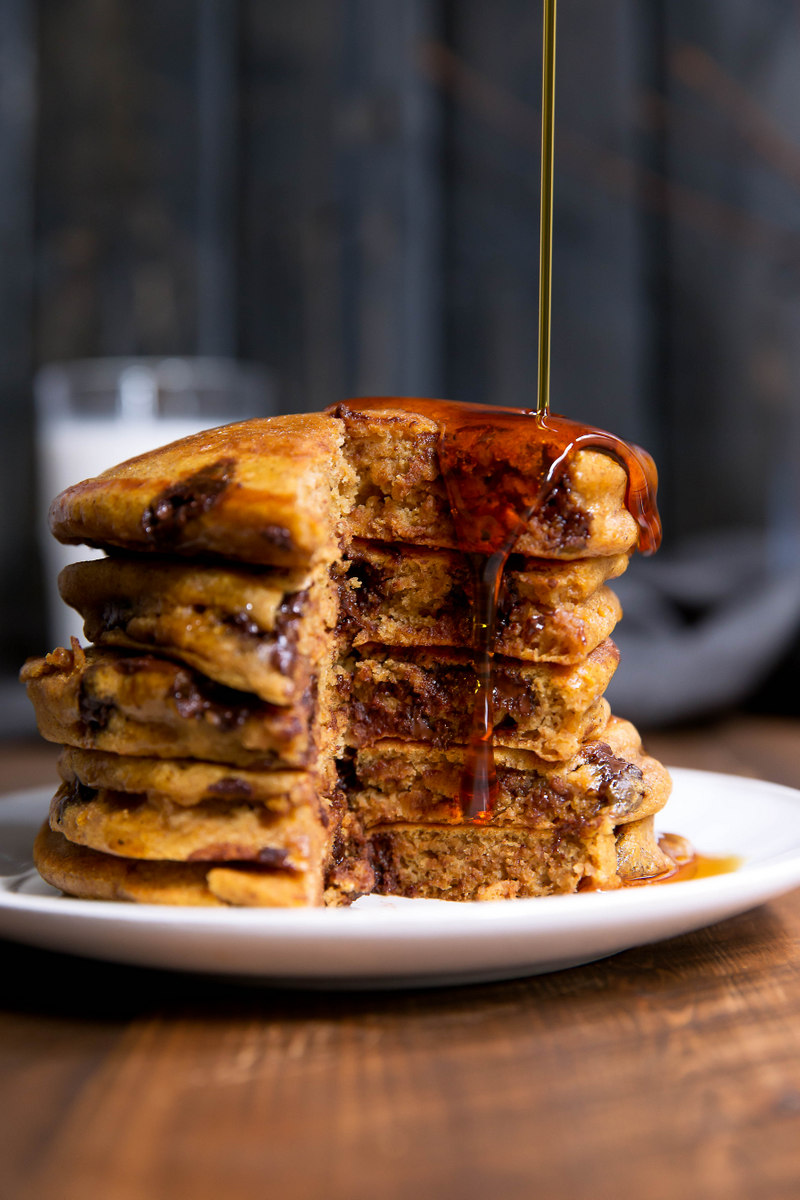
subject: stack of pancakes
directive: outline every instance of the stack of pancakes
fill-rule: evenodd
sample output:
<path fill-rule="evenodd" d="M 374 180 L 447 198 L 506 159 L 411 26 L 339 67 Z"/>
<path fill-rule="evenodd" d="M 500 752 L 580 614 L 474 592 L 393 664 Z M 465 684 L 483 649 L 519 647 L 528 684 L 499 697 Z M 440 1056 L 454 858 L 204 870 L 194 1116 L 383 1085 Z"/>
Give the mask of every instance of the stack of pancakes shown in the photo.
<path fill-rule="evenodd" d="M 672 865 L 655 842 L 652 819 L 670 794 L 667 772 L 643 753 L 634 727 L 611 716 L 603 694 L 618 661 L 610 635 L 621 613 L 607 582 L 622 573 L 639 535 L 625 504 L 625 471 L 612 457 L 586 449 L 575 454 L 555 502 L 534 513 L 513 549 L 501 592 L 493 683 L 498 797 L 489 819 L 469 820 L 459 793 L 475 687 L 472 566 L 458 548 L 438 456 L 437 421 L 387 402 L 383 408 L 346 404 L 327 414 L 246 422 L 175 443 L 68 490 L 54 503 L 50 521 L 57 538 L 103 548 L 108 557 L 68 567 L 60 579 L 63 597 L 82 614 L 90 647 L 61 648 L 23 668 L 43 736 L 63 744 L 61 785 L 35 850 L 42 876 L 72 895 L 179 903 L 274 905 L 339 904 L 371 890 L 463 900 L 539 895 L 657 875 Z"/>
<path fill-rule="evenodd" d="M 355 405 L 336 410 L 345 428 L 344 451 L 360 485 L 347 521 L 350 536 L 339 626 L 346 634 L 340 688 L 346 709 L 345 738 L 353 754 L 348 803 L 363 825 L 380 891 L 457 899 L 483 899 L 575 891 L 578 886 L 616 886 L 621 876 L 652 876 L 672 867 L 654 840 L 653 816 L 666 802 L 671 785 L 665 769 L 644 754 L 634 726 L 612 717 L 604 693 L 619 658 L 610 635 L 620 615 L 619 602 L 604 582 L 622 574 L 638 541 L 638 528 L 625 506 L 626 471 L 606 454 L 580 450 L 559 488 L 557 500 L 533 514 L 505 568 L 499 603 L 493 672 L 494 750 L 499 792 L 489 820 L 464 820 L 461 789 L 476 687 L 474 656 L 474 564 L 460 551 L 438 453 L 440 431 L 435 420 L 423 415 Z"/>
<path fill-rule="evenodd" d="M 63 648 L 23 668 L 43 736 L 66 746 L 60 762 L 63 779 L 35 851 L 43 876 L 73 895 L 197 904 L 307 905 L 322 903 L 325 874 L 344 811 L 335 768 L 341 739 L 325 707 L 333 684 L 338 588 L 330 569 L 341 555 L 336 530 L 353 483 L 341 458 L 337 424 L 321 416 L 245 423 L 191 438 L 136 460 L 64 494 L 54 505 L 51 521 L 58 537 L 103 548 L 109 556 L 69 566 L 59 579 L 63 597 L 82 614 L 91 648 Z"/>

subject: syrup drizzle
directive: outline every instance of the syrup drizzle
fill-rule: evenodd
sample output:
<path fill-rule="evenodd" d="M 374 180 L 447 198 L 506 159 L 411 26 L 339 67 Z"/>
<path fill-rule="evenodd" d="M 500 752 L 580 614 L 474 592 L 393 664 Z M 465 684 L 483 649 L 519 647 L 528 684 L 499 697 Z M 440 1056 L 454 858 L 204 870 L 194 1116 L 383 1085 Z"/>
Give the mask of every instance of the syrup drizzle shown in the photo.
<path fill-rule="evenodd" d="M 738 856 L 708 856 L 691 850 L 687 854 L 685 839 L 669 834 L 662 834 L 658 839 L 660 848 L 673 863 L 672 867 L 659 875 L 625 879 L 622 886 L 628 888 L 690 881 L 734 872 L 740 868 L 743 860 Z"/>
<path fill-rule="evenodd" d="M 623 466 L 627 475 L 625 504 L 639 527 L 639 549 L 646 554 L 653 553 L 660 543 L 661 529 L 656 504 L 657 473 L 652 458 L 644 451 L 604 431 L 551 414 L 541 416 L 535 411 L 420 398 L 364 398 L 346 402 L 352 411 L 396 409 L 429 417 L 439 425 L 439 460 L 459 549 L 471 559 L 475 585 L 473 612 L 473 650 L 477 678 L 471 730 L 461 782 L 461 801 L 464 818 L 484 822 L 490 819 L 497 794 L 497 779 L 493 748 L 493 673 L 498 605 L 505 565 L 521 532 L 530 527 L 545 543 L 547 555 L 581 550 L 589 530 L 569 503 L 569 463 L 576 452 L 587 448 L 608 454 Z"/>
<path fill-rule="evenodd" d="M 556 47 L 556 0 L 544 0 L 543 9 L 542 100 L 539 283 L 539 343 L 537 413 L 541 417 L 549 413 L 552 297 L 552 262 L 554 131 Z"/>

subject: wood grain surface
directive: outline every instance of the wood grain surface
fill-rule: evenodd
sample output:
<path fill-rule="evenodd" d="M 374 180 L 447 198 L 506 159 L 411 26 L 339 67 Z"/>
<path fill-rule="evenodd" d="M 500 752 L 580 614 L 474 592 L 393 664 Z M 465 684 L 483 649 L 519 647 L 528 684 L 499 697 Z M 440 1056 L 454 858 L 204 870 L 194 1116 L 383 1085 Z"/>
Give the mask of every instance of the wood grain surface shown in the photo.
<path fill-rule="evenodd" d="M 313 993 L 244 986 L 192 976 L 113 966 L 5 944 L 0 999 L 0 1194 L 4 1200 L 170 1200 L 174 1197 L 305 1200 L 536 1197 L 540 1200 L 673 1199 L 744 1200 L 800 1196 L 800 891 L 706 930 L 569 971 L 494 985 L 381 993 Z M 648 748 L 671 763 L 760 776 L 800 787 L 800 723 L 738 718 L 717 725 L 648 738 Z M 52 769 L 46 750 L 8 748 L 0 757 L 4 777 Z"/>

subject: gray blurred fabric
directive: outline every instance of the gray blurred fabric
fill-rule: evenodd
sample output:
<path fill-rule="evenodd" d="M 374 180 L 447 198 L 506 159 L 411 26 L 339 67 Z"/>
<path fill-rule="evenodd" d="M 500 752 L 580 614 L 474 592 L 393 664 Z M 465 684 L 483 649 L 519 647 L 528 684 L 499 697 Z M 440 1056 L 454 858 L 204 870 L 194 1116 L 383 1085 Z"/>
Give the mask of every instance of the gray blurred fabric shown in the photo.
<path fill-rule="evenodd" d="M 776 545 L 756 532 L 743 530 L 707 534 L 683 544 L 678 552 L 660 554 L 654 559 L 634 558 L 627 574 L 612 585 L 623 605 L 623 618 L 613 636 L 620 650 L 620 665 L 607 694 L 615 712 L 644 727 L 694 718 L 737 704 L 747 698 L 779 663 L 800 631 L 800 543 Z"/>

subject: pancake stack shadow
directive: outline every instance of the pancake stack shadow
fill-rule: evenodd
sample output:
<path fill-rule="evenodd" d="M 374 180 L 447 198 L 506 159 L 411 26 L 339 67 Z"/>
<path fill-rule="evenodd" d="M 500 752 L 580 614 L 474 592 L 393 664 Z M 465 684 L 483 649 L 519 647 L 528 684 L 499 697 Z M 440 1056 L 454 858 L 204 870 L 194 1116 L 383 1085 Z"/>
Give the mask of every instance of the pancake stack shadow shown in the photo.
<path fill-rule="evenodd" d="M 610 636 L 621 611 L 606 583 L 621 574 L 637 541 L 636 525 L 624 507 L 625 471 L 605 455 L 581 450 L 563 487 L 567 510 L 540 515 L 521 536 L 504 575 L 493 681 L 499 797 L 489 822 L 465 820 L 459 792 L 475 684 L 470 563 L 458 550 L 438 461 L 436 422 L 386 403 L 385 411 L 342 405 L 332 414 L 251 421 L 178 442 L 70 489 L 54 502 L 50 521 L 57 537 L 103 548 L 107 557 L 68 567 L 59 581 L 63 597 L 83 615 L 89 647 L 60 648 L 22 669 L 43 736 L 62 745 L 61 783 L 34 852 L 42 876 L 71 895 L 162 903 L 273 906 L 338 905 L 372 891 L 460 900 L 508 898 L 620 885 L 620 880 L 657 875 L 672 865 L 654 840 L 653 817 L 669 796 L 665 769 L 643 753 L 635 727 L 612 716 L 603 695 L 619 658 Z"/>

